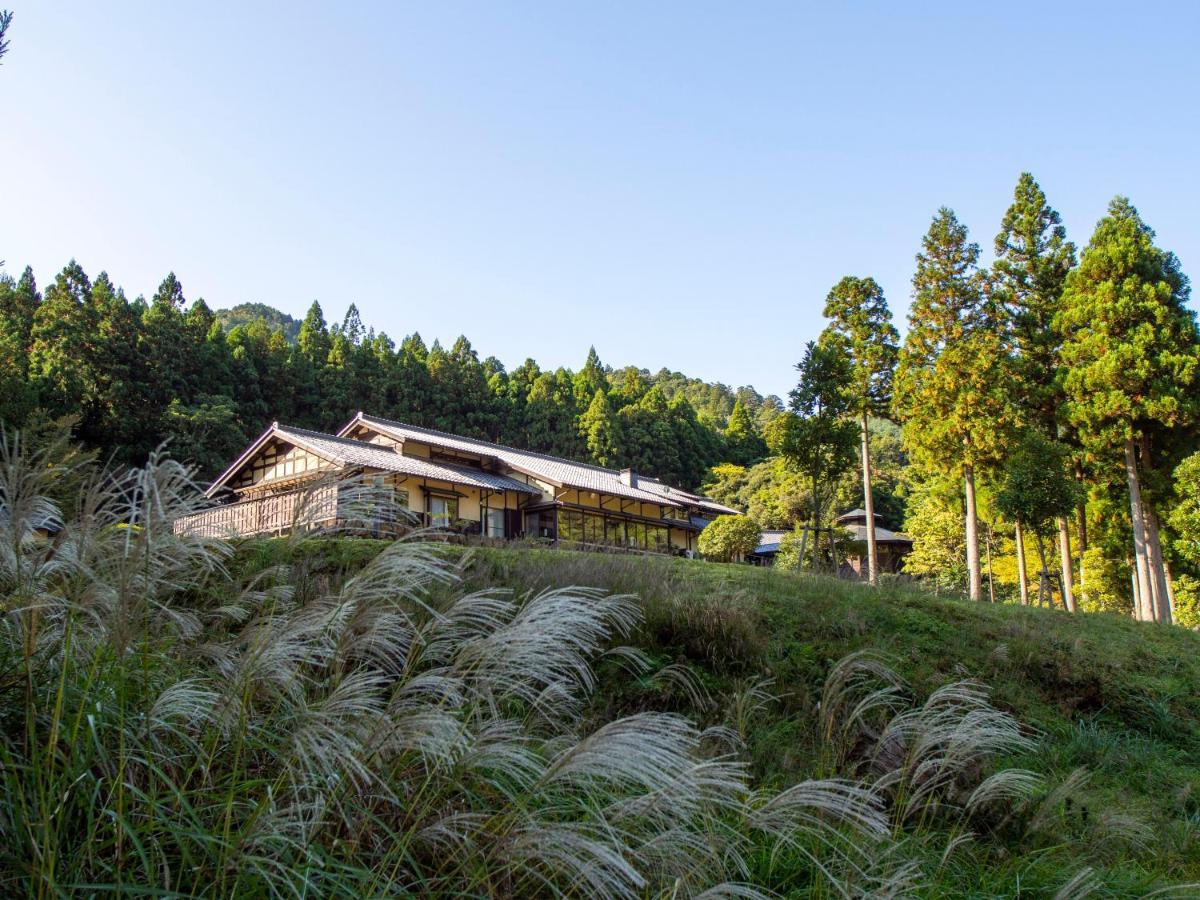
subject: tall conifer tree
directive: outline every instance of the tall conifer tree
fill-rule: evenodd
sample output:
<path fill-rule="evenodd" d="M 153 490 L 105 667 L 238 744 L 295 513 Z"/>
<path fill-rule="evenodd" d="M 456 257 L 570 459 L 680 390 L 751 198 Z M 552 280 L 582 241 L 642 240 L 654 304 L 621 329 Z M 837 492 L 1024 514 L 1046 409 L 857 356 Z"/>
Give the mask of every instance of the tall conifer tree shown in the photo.
<path fill-rule="evenodd" d="M 1067 238 L 1059 213 L 1049 206 L 1043 191 L 1030 173 L 1022 173 L 994 244 L 996 259 L 993 267 L 992 290 L 1004 318 L 1012 348 L 1013 397 L 1024 410 L 1026 420 L 1050 441 L 1060 438 L 1060 411 L 1065 400 L 1059 366 L 1060 334 L 1054 326 L 1068 273 L 1075 266 L 1075 247 Z M 1075 611 L 1073 587 L 1074 574 L 1067 517 L 1057 517 L 1063 600 L 1068 609 Z"/>
<path fill-rule="evenodd" d="M 1152 464 L 1152 440 L 1164 429 L 1175 429 L 1195 422 L 1200 404 L 1200 343 L 1194 314 L 1186 307 L 1190 288 L 1174 255 L 1155 246 L 1153 233 L 1127 198 L 1117 197 L 1110 204 L 1108 213 L 1098 224 L 1077 268 L 1068 278 L 1059 323 L 1065 334 L 1061 357 L 1067 370 L 1065 384 L 1070 422 L 1077 426 L 1097 456 L 1117 460 L 1123 455 L 1133 531 L 1138 618 L 1171 622 L 1170 590 L 1162 562 L 1156 510 L 1145 494 L 1145 469 Z"/>
<path fill-rule="evenodd" d="M 943 207 L 933 220 L 916 261 L 908 334 L 899 356 L 892 407 L 904 426 L 904 443 L 916 461 L 926 469 L 961 478 L 964 487 L 966 549 L 969 595 L 974 600 L 982 599 L 982 571 L 980 563 L 975 481 L 980 469 L 993 465 L 998 457 L 999 437 L 1010 418 L 1003 391 L 1005 354 L 994 311 L 989 307 L 977 267 L 979 247 L 968 240 L 968 232 L 950 209 Z"/>
<path fill-rule="evenodd" d="M 864 504 L 868 526 L 868 575 L 870 584 L 878 584 L 879 565 L 876 541 L 869 438 L 869 417 L 885 412 L 889 407 L 899 339 L 881 287 L 871 278 L 848 276 L 837 283 L 827 296 L 824 314 L 831 321 L 822 337 L 822 341 L 839 346 L 849 360 L 851 369 L 850 401 L 852 410 L 859 420 Z"/>

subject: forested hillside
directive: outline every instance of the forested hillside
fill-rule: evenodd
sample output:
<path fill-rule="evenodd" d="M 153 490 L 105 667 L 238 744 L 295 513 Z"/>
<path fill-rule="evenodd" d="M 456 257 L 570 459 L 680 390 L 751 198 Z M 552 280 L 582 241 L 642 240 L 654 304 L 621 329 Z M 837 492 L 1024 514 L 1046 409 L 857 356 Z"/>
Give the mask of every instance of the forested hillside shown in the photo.
<path fill-rule="evenodd" d="M 411 334 L 399 343 L 363 325 L 354 306 L 331 328 L 315 301 L 302 322 L 263 304 L 244 304 L 214 313 L 202 298 L 190 303 L 178 278 L 169 274 L 151 299 L 129 299 L 105 272 L 92 278 L 73 260 L 42 291 L 29 268 L 17 279 L 0 275 L 0 420 L 18 428 L 67 416 L 77 418 L 77 435 L 87 445 L 128 462 L 138 462 L 165 439 L 177 457 L 197 464 L 202 474 L 216 474 L 272 420 L 327 431 L 337 429 L 359 409 L 416 424 L 605 465 L 631 466 L 684 487 L 697 487 L 711 466 L 726 460 L 748 462 L 766 453 L 754 417 L 767 418 L 781 409 L 779 399 L 696 380 L 674 372 L 605 368 L 593 349 L 579 371 L 544 371 L 530 358 L 510 373 L 494 356 L 482 359 L 465 336 L 448 349 Z"/>
<path fill-rule="evenodd" d="M 605 366 L 593 348 L 578 370 L 544 370 L 531 358 L 510 371 L 461 336 L 449 349 L 411 334 L 398 343 L 362 323 L 354 305 L 332 326 L 314 301 L 302 322 L 258 303 L 214 313 L 169 274 L 151 299 L 129 299 L 105 272 L 92 278 L 72 261 L 42 290 L 28 268 L 18 279 L 0 275 L 0 421 L 30 431 L 68 416 L 83 444 L 125 462 L 139 462 L 165 439 L 176 456 L 213 475 L 271 420 L 322 430 L 336 429 L 358 411 L 613 467 L 630 466 L 743 509 L 762 527 L 806 527 L 785 539 L 778 563 L 788 569 L 832 569 L 846 552 L 867 556 L 871 581 L 878 581 L 872 548 L 839 547 L 832 521 L 841 512 L 860 505 L 915 541 L 904 570 L 936 591 L 964 592 L 972 598 L 1131 613 L 1144 620 L 1200 625 L 1200 339 L 1183 269 L 1128 200 L 1116 197 L 1083 252 L 1078 252 L 1036 180 L 1023 174 L 995 239 L 990 267 L 952 209 L 939 209 L 919 246 L 906 332 L 902 340 L 881 287 L 871 277 L 847 276 L 825 298 L 826 329 L 779 366 L 799 370 L 790 402 L 665 371 Z"/>

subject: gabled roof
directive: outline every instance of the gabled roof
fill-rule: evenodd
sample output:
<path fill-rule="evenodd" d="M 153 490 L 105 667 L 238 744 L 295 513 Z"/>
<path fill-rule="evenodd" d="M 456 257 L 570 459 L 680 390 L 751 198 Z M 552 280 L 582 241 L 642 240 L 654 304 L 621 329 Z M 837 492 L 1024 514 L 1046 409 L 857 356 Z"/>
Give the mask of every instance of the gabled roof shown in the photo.
<path fill-rule="evenodd" d="M 460 436 L 369 415 L 360 412 L 339 433 L 343 438 L 361 424 L 397 440 L 411 439 L 417 442 L 493 458 L 514 470 L 558 486 L 582 489 L 624 498 L 678 507 L 696 506 L 712 512 L 734 514 L 736 511 L 703 497 L 676 489 L 651 478 L 639 476 L 637 488 L 626 484 L 618 471 L 489 442 Z"/>
<path fill-rule="evenodd" d="M 778 529 L 768 529 L 761 532 L 759 545 L 755 549 L 753 553 L 757 555 L 765 555 L 779 552 L 782 539 L 785 535 L 792 533 L 791 531 Z"/>
<path fill-rule="evenodd" d="M 282 426 L 276 422 L 271 425 L 230 467 L 215 480 L 206 493 L 211 497 L 270 441 L 276 439 L 304 449 L 336 465 L 368 468 L 465 485 L 492 491 L 514 491 L 536 495 L 541 493 L 538 489 L 506 476 L 463 467 L 437 463 L 402 455 L 391 448 L 294 427 Z"/>
<path fill-rule="evenodd" d="M 911 545 L 913 542 L 911 538 L 901 532 L 895 532 L 879 526 L 875 526 L 875 538 L 878 543 L 894 543 Z M 866 524 L 845 525 L 840 526 L 852 535 L 854 540 L 864 542 L 868 541 L 868 534 Z"/>
<path fill-rule="evenodd" d="M 835 521 L 840 523 L 850 521 L 857 519 L 865 523 L 867 514 L 864 508 L 856 508 L 839 515 Z M 877 523 L 882 519 L 881 513 L 875 513 L 874 518 Z"/>

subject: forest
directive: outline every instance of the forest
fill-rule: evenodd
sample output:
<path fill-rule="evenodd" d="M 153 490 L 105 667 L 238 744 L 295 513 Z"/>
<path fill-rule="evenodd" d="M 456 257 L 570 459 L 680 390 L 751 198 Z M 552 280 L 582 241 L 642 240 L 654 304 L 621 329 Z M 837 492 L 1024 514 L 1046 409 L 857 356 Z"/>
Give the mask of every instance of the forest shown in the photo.
<path fill-rule="evenodd" d="M 979 247 L 949 207 L 938 211 L 919 245 L 906 332 L 902 340 L 881 287 L 870 277 L 847 276 L 833 287 L 825 301 L 826 326 L 817 340 L 797 349 L 797 386 L 786 401 L 664 370 L 605 366 L 593 348 L 579 370 L 544 370 L 531 358 L 509 372 L 494 355 L 483 359 L 464 336 L 447 349 L 414 333 L 397 342 L 363 323 L 354 305 L 331 326 L 315 301 L 302 321 L 255 302 L 215 311 L 201 298 L 190 302 L 172 273 L 151 297 L 130 299 L 105 271 L 91 277 L 73 260 L 41 289 L 32 270 L 0 278 L 0 421 L 35 434 L 67 420 L 81 443 L 120 462 L 138 463 L 162 443 L 206 477 L 215 474 L 271 420 L 322 430 L 336 429 L 357 410 L 607 466 L 629 466 L 742 508 L 761 527 L 799 528 L 780 559 L 785 568 L 819 568 L 830 560 L 804 543 L 844 510 L 864 503 L 889 528 L 903 528 L 915 541 L 905 572 L 938 592 L 1127 613 L 1146 620 L 1200 624 L 1200 456 L 1198 446 L 1200 340 L 1183 269 L 1128 200 L 1117 197 L 1080 252 L 1036 180 L 1023 173 L 994 242 L 994 262 L 984 267 Z"/>

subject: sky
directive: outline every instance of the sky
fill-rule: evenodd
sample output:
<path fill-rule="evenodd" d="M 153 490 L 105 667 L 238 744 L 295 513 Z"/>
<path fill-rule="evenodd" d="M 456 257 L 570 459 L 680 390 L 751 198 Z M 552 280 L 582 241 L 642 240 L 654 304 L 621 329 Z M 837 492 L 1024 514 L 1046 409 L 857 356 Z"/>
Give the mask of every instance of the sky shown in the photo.
<path fill-rule="evenodd" d="M 1020 171 L 1032 171 L 1081 247 L 1114 194 L 1127 194 L 1194 279 L 1200 277 L 1200 4 L 1190 3 L 485 3 L 113 3 L 6 0 L 15 15 L 0 73 L 0 254 L 13 276 L 30 264 L 44 286 L 73 257 L 93 276 L 104 270 L 131 296 L 151 294 L 168 271 L 215 309 L 255 300 L 300 317 L 315 298 L 333 323 L 355 302 L 364 321 L 398 340 L 414 331 L 447 344 L 465 333 L 482 357 L 579 368 L 592 344 L 607 365 L 661 368 L 783 396 L 793 384 L 803 344 L 820 333 L 825 294 L 847 273 L 877 278 L 902 328 L 919 241 L 940 205 L 953 207 L 986 259 Z"/>

